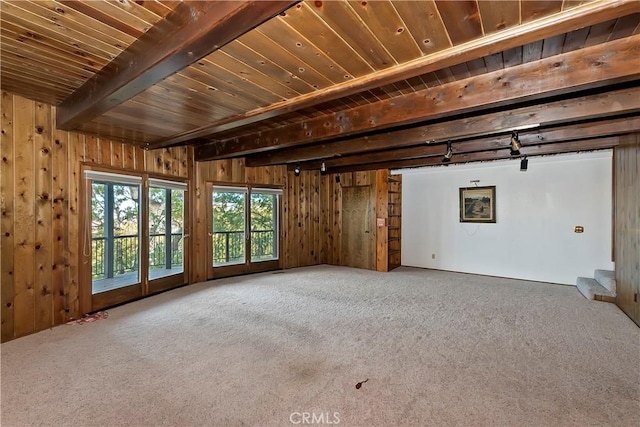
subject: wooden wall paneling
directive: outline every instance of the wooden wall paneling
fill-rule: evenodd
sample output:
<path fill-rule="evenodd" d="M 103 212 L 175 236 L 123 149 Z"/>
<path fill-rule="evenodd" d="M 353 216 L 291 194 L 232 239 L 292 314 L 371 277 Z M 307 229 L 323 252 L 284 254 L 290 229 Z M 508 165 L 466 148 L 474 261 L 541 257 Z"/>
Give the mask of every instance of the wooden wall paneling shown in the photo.
<path fill-rule="evenodd" d="M 342 210 L 341 197 L 342 183 L 337 183 L 334 185 L 333 196 L 331 201 L 331 205 L 333 209 L 332 218 L 333 230 L 332 228 L 333 237 L 332 241 L 333 245 L 332 250 L 332 264 L 337 265 L 341 265 L 341 247 L 342 225 L 341 214 Z"/>
<path fill-rule="evenodd" d="M 174 147 L 166 149 L 166 156 L 168 159 L 170 167 L 167 169 L 165 165 L 165 174 L 169 174 L 173 176 L 180 176 L 180 166 L 179 168 L 180 161 L 179 161 L 181 153 L 181 147 Z"/>
<path fill-rule="evenodd" d="M 376 261 L 375 270 L 383 272 L 388 271 L 388 209 L 388 190 L 389 186 L 388 179 L 389 174 L 387 169 L 375 171 L 376 178 L 375 185 L 375 190 L 376 228 Z M 381 225 L 376 221 L 385 221 Z"/>
<path fill-rule="evenodd" d="M 298 228 L 298 204 L 296 203 L 299 183 L 299 177 L 295 176 L 291 171 L 288 174 L 287 200 L 288 214 L 288 221 L 286 229 L 288 234 L 287 239 L 287 268 L 293 268 L 297 266 L 294 262 L 295 260 L 293 255 L 297 248 L 293 249 L 297 242 Z"/>
<path fill-rule="evenodd" d="M 321 198 L 320 200 L 321 180 L 325 177 L 319 173 L 313 173 L 311 177 L 311 183 L 310 212 L 310 220 L 312 227 L 311 232 L 312 230 L 311 240 L 313 244 L 312 249 L 312 255 L 313 257 L 311 261 L 314 264 L 322 264 L 322 253 L 321 249 L 325 244 L 325 240 L 324 235 L 321 230 Z"/>
<path fill-rule="evenodd" d="M 297 267 L 301 266 L 301 260 L 304 248 L 300 247 L 301 241 L 302 225 L 301 211 L 300 194 L 303 176 L 302 173 L 298 176 L 292 177 L 293 185 L 292 187 L 293 191 L 291 197 L 291 219 L 292 221 L 291 226 L 292 232 L 290 238 L 290 258 L 292 267 Z"/>
<path fill-rule="evenodd" d="M 87 135 L 84 139 L 84 161 L 99 164 L 100 160 L 101 149 L 100 148 L 99 137 L 92 135 Z"/>
<path fill-rule="evenodd" d="M 35 166 L 36 170 L 35 205 L 35 287 L 34 291 L 35 301 L 35 331 L 42 330 L 53 326 L 52 263 L 52 203 L 51 199 L 52 189 L 52 127 L 51 106 L 36 102 L 35 107 L 34 146 Z"/>
<path fill-rule="evenodd" d="M 136 151 L 134 146 L 129 144 L 123 144 L 122 164 L 124 169 L 134 170 L 136 169 L 135 160 L 135 151 Z"/>
<path fill-rule="evenodd" d="M 148 155 L 140 148 L 103 138 L 55 130 L 55 108 L 6 92 L 2 92 L 2 172 L 0 180 L 2 216 L 0 223 L 2 229 L 1 266 L 2 342 L 54 326 L 86 313 L 91 308 L 91 295 L 82 285 L 80 254 L 91 249 L 82 246 L 82 232 L 80 220 L 84 203 L 90 196 L 79 194 L 83 187 L 81 169 L 83 163 L 148 172 L 158 171 L 167 175 L 189 177 L 189 168 L 193 159 L 193 149 L 176 148 L 160 151 L 161 163 L 156 163 L 153 155 Z M 187 255 L 191 247 L 184 249 Z"/>
<path fill-rule="evenodd" d="M 244 158 L 232 160 L 231 167 L 231 181 L 236 182 L 245 182 L 245 173 Z"/>
<path fill-rule="evenodd" d="M 194 177 L 190 191 L 190 198 L 192 207 L 190 240 L 192 251 L 194 255 L 190 261 L 191 265 L 190 272 L 190 282 L 195 283 L 205 281 L 207 277 L 207 241 L 209 239 L 207 225 L 207 192 L 205 183 L 209 178 L 209 165 L 206 163 L 196 163 Z"/>
<path fill-rule="evenodd" d="M 335 181 L 335 174 L 322 176 L 322 178 L 319 192 L 320 208 L 320 235 L 322 238 L 321 252 L 319 260 L 319 263 L 324 264 L 332 264 L 332 254 L 334 231 L 332 228 L 333 220 L 333 202 L 332 198 L 333 194 L 333 189 L 336 184 Z"/>
<path fill-rule="evenodd" d="M 68 184 L 69 188 L 68 197 L 68 212 L 65 219 L 65 228 L 67 232 L 68 239 L 66 243 L 66 251 L 68 254 L 64 304 L 67 320 L 79 317 L 81 313 L 80 298 L 79 273 L 80 259 L 80 183 L 83 178 L 81 174 L 80 163 L 86 159 L 85 152 L 87 147 L 85 136 L 77 133 L 69 133 L 68 136 Z M 85 303 L 83 308 L 88 310 L 90 306 Z"/>
<path fill-rule="evenodd" d="M 300 175 L 301 178 L 298 197 L 299 211 L 299 222 L 301 223 L 299 239 L 299 243 L 302 250 L 302 258 L 300 261 L 300 266 L 305 266 L 310 264 L 310 248 L 311 246 L 309 238 L 310 225 L 309 222 L 309 209 L 310 207 L 307 198 L 309 197 L 308 192 L 310 189 L 310 178 L 313 171 L 309 171 Z"/>
<path fill-rule="evenodd" d="M 145 170 L 150 171 L 155 173 L 159 173 L 162 169 L 162 164 L 163 160 L 162 157 L 162 153 L 163 149 L 159 149 L 157 150 L 151 150 L 145 151 Z"/>
<path fill-rule="evenodd" d="M 295 178 L 293 172 L 287 172 L 287 184 L 284 189 L 283 212 L 283 222 L 282 220 L 283 228 L 282 232 L 284 244 L 282 252 L 283 260 L 283 268 L 291 268 L 291 253 L 290 244 L 292 232 L 293 231 L 292 224 L 293 222 L 291 209 L 292 205 L 293 181 Z"/>
<path fill-rule="evenodd" d="M 52 155 L 52 239 L 52 281 L 53 309 L 53 325 L 63 323 L 66 318 L 64 301 L 65 295 L 65 274 L 68 263 L 68 236 L 65 225 L 68 212 L 68 160 L 68 132 L 56 130 L 52 123 L 53 134 Z M 56 116 L 52 113 L 51 120 Z"/>
<path fill-rule="evenodd" d="M 14 123 L 15 180 L 14 267 L 14 329 L 16 337 L 25 335 L 34 332 L 35 328 L 34 284 L 35 260 L 34 254 L 35 242 L 35 219 L 34 146 L 33 134 L 34 126 L 34 103 L 23 98 L 15 98 L 14 103 L 14 115 L 16 119 Z"/>
<path fill-rule="evenodd" d="M 123 143 L 118 141 L 110 141 L 111 151 L 111 166 L 121 169 L 124 169 L 124 158 L 123 154 L 124 152 Z"/>
<path fill-rule="evenodd" d="M 294 196 L 296 207 L 296 212 L 294 216 L 295 222 L 294 226 L 296 230 L 295 235 L 295 239 L 292 243 L 293 246 L 292 253 L 295 258 L 294 265 L 297 267 L 304 266 L 305 252 L 307 246 L 303 240 L 304 228 L 304 215 L 305 211 L 304 200 L 305 178 L 308 173 L 302 172 L 299 177 L 295 180 L 295 187 L 296 192 Z"/>
<path fill-rule="evenodd" d="M 2 214 L 0 221 L 0 279 L 1 285 L 0 289 L 1 335 L 2 343 L 14 337 L 14 250 L 14 200 L 15 196 L 14 185 L 14 148 L 13 141 L 14 137 L 13 126 L 13 97 L 3 90 L 1 104 L 1 122 L 0 151 L 2 171 L 0 175 L 0 207 Z"/>
<path fill-rule="evenodd" d="M 145 160 L 148 153 L 148 151 L 146 150 L 137 149 L 136 147 L 133 147 L 134 165 L 136 171 L 141 172 L 145 170 Z"/>
<path fill-rule="evenodd" d="M 113 161 L 111 148 L 111 141 L 107 139 L 103 138 L 98 138 L 98 144 L 99 150 L 98 155 L 98 159 L 97 163 L 109 166 L 114 166 Z"/>
<path fill-rule="evenodd" d="M 638 192 L 640 181 L 640 134 L 636 134 L 621 136 L 620 145 L 614 149 L 615 183 L 615 272 L 617 287 L 616 303 L 634 322 L 640 326 L 640 199 Z"/>

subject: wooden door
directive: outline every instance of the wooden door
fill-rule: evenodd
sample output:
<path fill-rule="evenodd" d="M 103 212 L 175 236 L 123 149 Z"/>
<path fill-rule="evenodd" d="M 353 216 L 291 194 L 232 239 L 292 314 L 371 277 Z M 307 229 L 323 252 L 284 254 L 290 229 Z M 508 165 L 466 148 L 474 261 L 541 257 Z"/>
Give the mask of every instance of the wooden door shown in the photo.
<path fill-rule="evenodd" d="M 374 260 L 373 256 L 374 252 L 375 232 L 372 222 L 373 221 L 371 186 L 342 187 L 342 242 L 341 247 L 342 261 L 342 265 L 358 268 L 369 269 L 374 269 Z"/>

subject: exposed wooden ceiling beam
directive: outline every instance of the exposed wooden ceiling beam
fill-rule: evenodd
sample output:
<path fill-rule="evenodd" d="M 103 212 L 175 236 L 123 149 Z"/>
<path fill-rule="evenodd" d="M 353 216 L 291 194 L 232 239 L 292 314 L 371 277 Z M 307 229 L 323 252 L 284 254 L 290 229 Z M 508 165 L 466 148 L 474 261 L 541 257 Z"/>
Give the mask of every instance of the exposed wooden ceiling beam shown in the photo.
<path fill-rule="evenodd" d="M 547 129 L 532 129 L 519 132 L 519 140 L 523 146 L 527 146 L 594 138 L 640 132 L 640 116 L 626 117 L 620 118 L 575 124 Z M 324 160 L 325 165 L 330 171 L 339 167 L 378 163 L 429 157 L 442 157 L 446 150 L 446 144 L 421 144 L 421 145 L 358 155 L 340 157 Z M 510 134 L 502 134 L 488 137 L 460 141 L 452 143 L 454 155 L 483 151 L 506 149 L 510 143 Z M 320 161 L 300 163 L 301 170 L 316 170 L 320 168 Z"/>
<path fill-rule="evenodd" d="M 82 123 L 89 121 L 140 93 L 167 77 L 179 71 L 276 15 L 299 1 L 261 1 L 239 0 L 226 2 L 203 1 L 183 1 L 176 8 L 133 43 L 118 56 L 61 103 L 57 110 L 57 128 L 65 130 L 77 129 Z"/>
<path fill-rule="evenodd" d="M 276 129 L 218 142 L 211 145 L 211 151 L 218 153 L 212 159 L 251 154 L 269 150 L 296 146 L 358 133 L 441 118 L 455 114 L 463 114 L 537 99 L 640 78 L 640 34 L 634 36 L 563 54 L 407 94 L 295 123 Z"/>
<path fill-rule="evenodd" d="M 616 136 L 582 140 L 525 146 L 520 149 L 520 155 L 516 156 L 512 156 L 508 148 L 454 155 L 449 163 L 442 163 L 442 156 L 368 164 L 352 166 L 345 166 L 328 170 L 328 173 L 337 173 L 383 169 L 396 169 L 429 166 L 445 166 L 451 164 L 498 160 L 505 159 L 519 159 L 524 156 L 536 156 L 598 150 L 613 148 L 619 144 L 620 138 Z"/>
<path fill-rule="evenodd" d="M 523 45 L 638 12 L 640 5 L 636 0 L 621 0 L 609 2 L 589 2 L 566 11 L 506 29 L 400 65 L 342 83 L 325 90 L 302 95 L 286 101 L 250 111 L 244 114 L 227 118 L 199 128 L 164 139 L 152 144 L 150 148 L 156 148 L 185 143 L 220 132 L 275 117 L 296 110 L 313 106 L 384 85 L 460 64 Z"/>
<path fill-rule="evenodd" d="M 247 166 L 257 166 L 269 164 L 280 164 L 336 157 L 415 145 L 422 142 L 435 140 L 441 142 L 450 139 L 470 138 L 476 135 L 486 135 L 504 133 L 519 127 L 533 125 L 551 126 L 573 121 L 595 119 L 625 114 L 632 114 L 640 111 L 640 86 L 600 94 L 584 96 L 504 111 L 491 113 L 390 132 L 383 132 L 370 136 L 358 137 L 336 142 L 322 143 L 247 157 Z M 206 160 L 206 152 L 202 154 L 201 149 L 196 149 L 196 160 Z"/>

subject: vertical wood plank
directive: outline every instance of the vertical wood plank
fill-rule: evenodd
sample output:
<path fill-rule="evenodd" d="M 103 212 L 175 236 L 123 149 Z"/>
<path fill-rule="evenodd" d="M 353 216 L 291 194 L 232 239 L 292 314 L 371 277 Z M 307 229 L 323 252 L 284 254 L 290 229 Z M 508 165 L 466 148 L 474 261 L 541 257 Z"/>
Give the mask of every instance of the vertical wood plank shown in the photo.
<path fill-rule="evenodd" d="M 51 200 L 52 188 L 52 164 L 51 127 L 52 121 L 50 105 L 35 103 L 34 151 L 36 172 L 35 203 L 35 290 L 35 330 L 39 331 L 53 326 L 53 317 L 52 272 L 51 268 L 52 260 L 51 236 L 52 224 L 52 204 Z"/>
<path fill-rule="evenodd" d="M 312 256 L 310 263 L 313 265 L 320 263 L 320 247 L 322 236 L 319 229 L 320 223 L 320 201 L 319 197 L 320 185 L 319 181 L 323 178 L 319 173 L 313 172 L 311 176 L 311 193 L 309 199 L 310 209 L 309 216 L 310 214 L 311 234 L 310 238 L 311 240 L 311 252 Z"/>
<path fill-rule="evenodd" d="M 341 179 L 341 183 L 334 188 L 334 198 L 333 202 L 334 210 L 334 222 L 333 226 L 334 234 L 334 261 L 335 265 L 342 265 L 342 194 L 342 187 L 346 185 L 342 183 L 342 176 Z"/>
<path fill-rule="evenodd" d="M 66 276 L 64 292 L 65 296 L 64 303 L 66 319 L 76 318 L 80 316 L 81 312 L 80 307 L 80 291 L 79 287 L 80 281 L 79 273 L 80 259 L 79 253 L 80 237 L 80 204 L 79 197 L 81 177 L 80 163 L 83 159 L 82 153 L 87 151 L 87 143 L 83 135 L 75 133 L 69 133 L 68 142 L 68 163 L 67 167 L 68 173 L 68 212 L 65 219 L 65 226 L 68 238 L 66 242 L 65 250 L 68 255 L 68 263 L 66 271 Z M 89 310 L 85 303 L 83 307 L 85 310 Z M 92 145 L 93 141 L 88 143 Z"/>
<path fill-rule="evenodd" d="M 129 144 L 123 144 L 123 148 L 122 161 L 124 168 L 130 170 L 135 170 L 135 161 L 134 146 Z"/>
<path fill-rule="evenodd" d="M 292 224 L 291 217 L 292 191 L 292 174 L 287 173 L 286 181 L 286 185 L 284 189 L 283 204 L 282 236 L 283 244 L 282 252 L 284 259 L 283 268 L 292 268 L 290 257 L 291 225 Z"/>
<path fill-rule="evenodd" d="M 116 163 L 113 158 L 111 140 L 103 138 L 98 138 L 98 145 L 99 149 L 98 158 L 98 162 L 103 165 L 108 166 L 112 166 L 117 167 Z"/>
<path fill-rule="evenodd" d="M 100 148 L 99 139 L 97 136 L 92 135 L 84 137 L 85 142 L 84 147 L 84 160 L 88 162 L 99 164 L 100 162 L 101 152 Z"/>
<path fill-rule="evenodd" d="M 375 270 L 383 272 L 388 271 L 388 231 L 387 227 L 388 217 L 388 191 L 389 187 L 388 178 L 388 170 L 385 169 L 376 171 L 376 178 L 374 192 L 376 196 L 375 205 L 376 212 L 375 214 L 376 220 L 383 220 L 386 222 L 382 225 L 376 223 L 376 263 Z"/>
<path fill-rule="evenodd" d="M 53 324 L 62 324 L 65 319 L 65 293 L 64 289 L 66 265 L 68 265 L 68 237 L 65 226 L 68 209 L 67 191 L 68 187 L 68 133 L 57 129 L 54 127 L 52 150 L 52 226 L 52 283 L 53 305 Z M 52 115 L 52 121 L 55 117 L 55 110 Z"/>
<path fill-rule="evenodd" d="M 35 244 L 35 218 L 34 145 L 33 135 L 34 125 L 34 102 L 16 96 L 14 116 L 16 119 L 14 123 L 15 177 L 15 218 L 19 219 L 14 224 L 15 247 L 14 252 L 14 277 L 15 293 L 14 306 L 15 336 L 21 336 L 34 332 L 35 328 L 35 311 L 34 290 L 35 256 L 34 252 Z"/>
<path fill-rule="evenodd" d="M 123 148 L 124 144 L 120 142 L 116 141 L 110 141 L 111 152 L 110 155 L 110 165 L 115 168 L 122 169 L 124 168 L 123 155 Z"/>
<path fill-rule="evenodd" d="M 328 206 L 329 183 L 333 181 L 333 175 L 326 175 L 321 178 L 319 192 L 319 222 L 320 252 L 318 259 L 318 263 L 323 264 L 328 264 L 329 233 L 330 231 L 328 226 L 328 212 L 327 210 Z"/>
<path fill-rule="evenodd" d="M 134 161 L 134 166 L 136 171 L 143 171 L 145 170 L 146 160 L 147 155 L 149 152 L 140 148 L 136 147 L 135 146 L 133 151 Z"/>
<path fill-rule="evenodd" d="M 14 97 L 3 90 L 2 94 L 1 111 L 2 115 L 0 143 L 0 153 L 2 169 L 0 176 L 0 207 L 2 215 L 0 221 L 0 247 L 1 317 L 1 341 L 5 342 L 14 338 L 14 224 L 14 151 L 13 140 L 14 136 L 13 127 L 13 113 Z"/>
<path fill-rule="evenodd" d="M 245 170 L 244 159 L 233 159 L 232 162 L 232 168 L 231 181 L 240 183 L 245 181 Z"/>
<path fill-rule="evenodd" d="M 193 254 L 199 254 L 193 257 L 191 269 L 192 269 L 192 282 L 198 282 L 206 280 L 208 273 L 208 252 L 206 249 L 209 238 L 206 227 L 207 219 L 206 213 L 209 208 L 210 202 L 205 194 L 205 181 L 209 177 L 203 172 L 208 169 L 206 165 L 199 162 L 195 164 L 195 183 L 191 191 L 191 203 L 193 215 L 191 217 L 191 237 Z"/>
<path fill-rule="evenodd" d="M 640 179 L 640 133 L 620 136 L 620 145 L 614 149 L 615 165 L 614 191 L 615 255 L 616 268 L 615 273 L 617 288 L 616 305 L 632 319 L 636 324 L 640 325 L 640 264 L 638 260 L 640 256 L 640 196 L 638 192 L 638 183 Z"/>

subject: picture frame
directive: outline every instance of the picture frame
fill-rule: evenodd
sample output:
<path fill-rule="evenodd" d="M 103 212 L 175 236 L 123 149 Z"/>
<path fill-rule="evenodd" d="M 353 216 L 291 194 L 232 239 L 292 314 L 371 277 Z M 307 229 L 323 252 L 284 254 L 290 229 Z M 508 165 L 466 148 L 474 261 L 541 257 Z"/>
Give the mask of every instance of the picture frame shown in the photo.
<path fill-rule="evenodd" d="M 496 186 L 486 186 L 482 187 L 471 187 L 459 188 L 460 202 L 460 222 L 477 223 L 496 223 Z"/>

